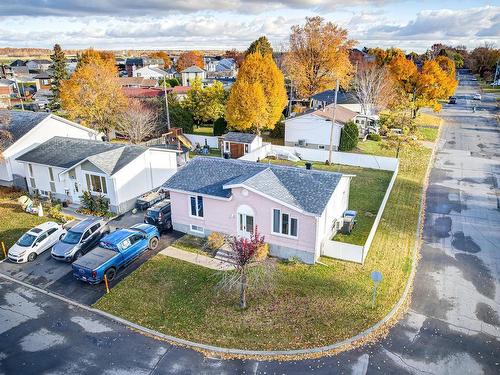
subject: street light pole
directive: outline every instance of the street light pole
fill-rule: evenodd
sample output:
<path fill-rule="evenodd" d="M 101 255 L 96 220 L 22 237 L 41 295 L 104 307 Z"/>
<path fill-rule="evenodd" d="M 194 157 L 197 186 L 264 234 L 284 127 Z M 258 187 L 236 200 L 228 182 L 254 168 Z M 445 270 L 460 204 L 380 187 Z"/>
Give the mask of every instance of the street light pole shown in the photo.
<path fill-rule="evenodd" d="M 336 82 L 336 84 L 334 98 L 331 127 L 330 132 L 329 149 L 328 164 L 331 165 L 332 163 L 333 141 L 333 138 L 334 126 L 336 119 L 337 99 L 339 87 L 339 80 L 337 77 Z"/>
<path fill-rule="evenodd" d="M 163 81 L 165 100 L 166 107 L 167 123 L 167 132 L 170 131 L 170 125 L 169 108 L 168 99 L 166 83 L 166 76 L 163 77 Z"/>

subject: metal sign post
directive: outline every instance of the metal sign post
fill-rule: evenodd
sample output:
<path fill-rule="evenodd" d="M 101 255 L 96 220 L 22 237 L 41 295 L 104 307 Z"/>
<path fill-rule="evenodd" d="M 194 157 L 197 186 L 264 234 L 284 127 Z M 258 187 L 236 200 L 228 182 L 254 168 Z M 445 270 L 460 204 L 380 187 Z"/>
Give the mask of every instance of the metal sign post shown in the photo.
<path fill-rule="evenodd" d="M 374 281 L 374 286 L 372 298 L 372 307 L 373 309 L 375 305 L 376 293 L 377 288 L 378 284 L 382 281 L 382 273 L 378 271 L 372 271 L 371 276 L 373 283 Z"/>

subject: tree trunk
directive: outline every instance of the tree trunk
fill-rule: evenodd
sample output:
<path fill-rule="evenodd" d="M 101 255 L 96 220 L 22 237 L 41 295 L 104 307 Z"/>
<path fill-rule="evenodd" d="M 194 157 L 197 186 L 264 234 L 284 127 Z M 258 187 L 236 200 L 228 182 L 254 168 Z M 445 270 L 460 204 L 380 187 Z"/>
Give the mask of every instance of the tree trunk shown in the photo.
<path fill-rule="evenodd" d="M 244 272 L 241 277 L 241 281 L 240 298 L 240 308 L 242 309 L 246 309 L 246 275 Z"/>

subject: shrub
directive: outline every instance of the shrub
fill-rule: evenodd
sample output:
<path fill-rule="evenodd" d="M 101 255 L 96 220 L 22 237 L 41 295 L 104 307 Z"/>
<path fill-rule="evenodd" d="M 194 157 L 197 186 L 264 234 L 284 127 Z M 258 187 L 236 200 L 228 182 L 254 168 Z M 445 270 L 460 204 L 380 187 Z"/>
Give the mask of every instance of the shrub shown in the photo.
<path fill-rule="evenodd" d="M 224 134 L 227 128 L 227 124 L 226 120 L 222 117 L 220 117 L 214 122 L 213 129 L 213 135 L 216 136 L 220 136 Z"/>
<path fill-rule="evenodd" d="M 84 208 L 90 211 L 95 211 L 96 209 L 96 203 L 91 193 L 87 191 L 83 191 L 82 196 L 80 196 L 81 201 L 83 208 Z"/>
<path fill-rule="evenodd" d="M 269 244 L 267 243 L 263 243 L 257 247 L 255 258 L 256 261 L 260 261 L 264 260 L 268 257 L 269 251 Z"/>
<path fill-rule="evenodd" d="M 95 199 L 96 211 L 99 212 L 103 213 L 107 213 L 109 209 L 109 202 L 107 198 L 106 198 L 101 194 L 99 194 Z"/>
<path fill-rule="evenodd" d="M 374 141 L 381 141 L 381 135 L 379 134 L 374 133 L 370 133 L 367 138 L 368 139 Z"/>
<path fill-rule="evenodd" d="M 359 131 L 357 126 L 354 122 L 350 121 L 345 124 L 341 131 L 340 143 L 339 148 L 340 151 L 349 151 L 353 149 L 358 144 Z"/>
<path fill-rule="evenodd" d="M 225 242 L 224 236 L 221 233 L 217 232 L 212 232 L 208 237 L 208 247 L 212 250 L 217 250 L 223 246 Z"/>
<path fill-rule="evenodd" d="M 48 208 L 48 216 L 60 222 L 65 223 L 73 219 L 73 217 L 69 215 L 66 215 L 61 212 L 61 208 L 62 208 L 61 204 L 56 204 Z"/>
<path fill-rule="evenodd" d="M 284 138 L 285 134 L 285 118 L 282 114 L 280 120 L 276 123 L 275 127 L 270 131 L 270 136 L 274 138 Z"/>

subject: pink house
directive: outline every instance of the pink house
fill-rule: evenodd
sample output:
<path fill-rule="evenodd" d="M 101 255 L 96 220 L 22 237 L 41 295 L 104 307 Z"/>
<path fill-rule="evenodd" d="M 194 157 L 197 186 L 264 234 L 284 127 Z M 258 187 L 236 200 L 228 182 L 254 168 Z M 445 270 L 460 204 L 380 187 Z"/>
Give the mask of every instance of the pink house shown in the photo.
<path fill-rule="evenodd" d="M 199 236 L 207 236 L 214 231 L 235 236 L 249 236 L 257 226 L 260 233 L 265 236 L 265 240 L 270 246 L 271 255 L 283 258 L 297 257 L 307 263 L 314 263 L 320 255 L 323 242 L 334 234 L 336 221 L 341 218 L 348 206 L 350 181 L 352 176 L 329 172 L 231 159 L 204 157 L 197 157 L 192 160 L 165 183 L 164 187 L 170 191 L 173 226 L 175 230 Z"/>

